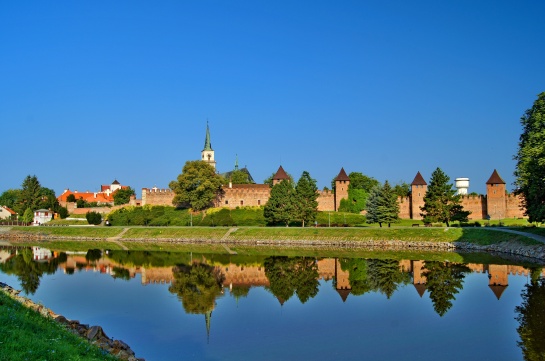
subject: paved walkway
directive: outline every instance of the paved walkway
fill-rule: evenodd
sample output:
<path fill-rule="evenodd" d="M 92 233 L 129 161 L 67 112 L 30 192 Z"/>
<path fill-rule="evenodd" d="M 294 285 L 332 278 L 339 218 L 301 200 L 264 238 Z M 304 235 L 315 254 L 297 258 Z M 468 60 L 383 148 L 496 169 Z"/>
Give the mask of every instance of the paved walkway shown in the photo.
<path fill-rule="evenodd" d="M 128 248 L 123 244 L 119 241 L 121 239 L 122 235 L 126 233 L 130 228 L 124 228 L 122 232 L 120 232 L 117 236 L 111 237 L 106 239 L 107 241 L 112 242 L 120 246 L 124 250 L 128 250 Z"/>
<path fill-rule="evenodd" d="M 503 232 L 510 233 L 524 236 L 545 244 L 545 237 L 538 235 L 530 233 L 519 231 L 504 228 L 500 227 L 499 228 L 487 227 L 487 231 L 488 230 Z"/>

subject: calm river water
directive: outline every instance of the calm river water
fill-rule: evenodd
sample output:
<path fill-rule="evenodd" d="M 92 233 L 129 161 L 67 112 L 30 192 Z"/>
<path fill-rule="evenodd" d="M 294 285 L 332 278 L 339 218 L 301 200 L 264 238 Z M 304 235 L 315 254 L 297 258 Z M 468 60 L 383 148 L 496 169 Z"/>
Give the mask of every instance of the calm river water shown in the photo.
<path fill-rule="evenodd" d="M 82 253 L 56 252 L 41 248 L 16 249 L 4 247 L 0 250 L 0 281 L 25 291 L 30 298 L 69 318 L 91 325 L 101 325 L 108 336 L 127 342 L 138 356 L 151 360 L 429 360 L 516 360 L 545 358 L 545 274 L 543 268 L 494 259 L 494 264 L 479 263 L 478 258 L 469 258 L 472 262 L 447 262 L 432 254 L 422 257 L 435 260 L 415 259 L 341 258 L 221 255 L 186 252 L 91 251 Z"/>

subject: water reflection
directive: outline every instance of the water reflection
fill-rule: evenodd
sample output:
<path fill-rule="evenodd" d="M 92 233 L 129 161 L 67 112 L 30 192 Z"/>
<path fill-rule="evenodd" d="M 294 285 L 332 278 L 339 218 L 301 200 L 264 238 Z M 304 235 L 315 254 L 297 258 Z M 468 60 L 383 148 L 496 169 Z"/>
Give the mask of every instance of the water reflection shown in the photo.
<path fill-rule="evenodd" d="M 523 303 L 516 308 L 517 317 L 516 318 L 519 323 L 517 330 L 521 340 L 517 343 L 522 350 L 525 360 L 532 361 L 540 361 L 545 360 L 545 279 L 536 279 L 537 272 L 534 271 L 531 284 L 527 284 L 522 294 Z"/>
<path fill-rule="evenodd" d="M 436 318 L 446 322 L 438 327 L 444 327 L 460 314 L 451 311 L 468 307 L 457 301 L 465 293 L 464 284 L 468 279 L 479 282 L 468 289 L 487 289 L 490 302 L 511 297 L 506 290 L 512 275 L 527 275 L 528 284 L 523 289 L 516 315 L 508 315 L 511 320 L 516 316 L 519 346 L 526 360 L 545 360 L 545 284 L 543 268 L 506 264 L 459 263 L 443 261 L 343 258 L 267 256 L 238 256 L 168 252 L 90 250 L 82 253 L 64 253 L 35 247 L 31 248 L 4 248 L 0 250 L 0 270 L 4 273 L 17 276 L 24 293 L 33 294 L 40 288 L 40 279 L 60 269 L 66 274 L 65 278 L 74 279 L 71 275 L 87 271 L 97 272 L 121 280 L 131 280 L 139 274 L 141 285 L 164 284 L 169 294 L 176 296 L 174 313 L 181 313 L 180 302 L 186 314 L 202 315 L 206 321 L 206 331 L 209 336 L 212 312 L 218 311 L 220 328 L 225 328 L 225 308 L 218 307 L 229 298 L 235 299 L 238 308 L 238 301 L 248 297 L 252 302 L 253 288 L 262 297 L 269 297 L 275 304 L 285 305 L 290 300 L 301 307 L 311 309 L 307 304 L 317 304 L 310 300 L 326 297 L 332 293 L 338 303 L 342 300 L 345 310 L 357 303 L 368 306 L 370 301 L 379 297 L 390 305 L 397 303 L 396 294 L 406 294 L 413 289 L 419 294 L 409 302 L 421 303 Z M 242 307 L 251 308 L 248 302 L 241 300 Z M 513 312 L 518 301 L 508 308 Z M 479 309 L 476 304 L 471 303 L 470 308 Z M 510 329 L 515 334 L 515 326 L 511 324 Z M 483 276 L 472 278 L 471 274 Z"/>

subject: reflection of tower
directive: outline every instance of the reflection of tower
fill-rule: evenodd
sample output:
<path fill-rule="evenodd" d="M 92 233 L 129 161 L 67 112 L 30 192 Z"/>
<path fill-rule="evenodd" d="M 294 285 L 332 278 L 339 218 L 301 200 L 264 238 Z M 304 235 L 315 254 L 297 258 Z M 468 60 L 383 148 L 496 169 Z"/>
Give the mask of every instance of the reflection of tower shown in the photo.
<path fill-rule="evenodd" d="M 413 284 L 421 298 L 425 294 L 426 288 L 427 279 L 424 273 L 425 267 L 424 269 L 425 263 L 424 261 L 411 261 L 413 277 Z"/>
<path fill-rule="evenodd" d="M 210 333 L 211 318 L 212 314 L 212 310 L 210 310 L 205 313 L 205 318 L 207 334 L 207 343 L 209 343 Z"/>
<path fill-rule="evenodd" d="M 499 300 L 502 294 L 505 290 L 508 285 L 508 265 L 489 265 L 488 270 L 489 286 L 492 291 L 498 300 Z"/>
<path fill-rule="evenodd" d="M 347 298 L 351 291 L 351 287 L 349 279 L 349 271 L 344 271 L 341 269 L 341 265 L 338 259 L 336 257 L 335 262 L 335 283 L 336 289 L 339 294 L 344 302 L 345 302 Z"/>
<path fill-rule="evenodd" d="M 214 158 L 214 152 L 211 146 L 210 135 L 209 127 L 207 122 L 207 125 L 205 141 L 203 152 L 202 150 L 201 154 L 202 156 L 202 161 L 203 161 L 209 164 L 214 168 L 216 168 L 216 162 Z"/>

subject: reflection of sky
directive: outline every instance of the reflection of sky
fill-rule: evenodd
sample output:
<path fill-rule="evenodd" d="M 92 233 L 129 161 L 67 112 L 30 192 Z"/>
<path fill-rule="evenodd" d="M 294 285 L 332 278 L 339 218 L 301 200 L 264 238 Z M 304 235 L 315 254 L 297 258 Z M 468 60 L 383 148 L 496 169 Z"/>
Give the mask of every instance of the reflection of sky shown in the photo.
<path fill-rule="evenodd" d="M 38 291 L 31 298 L 70 318 L 92 325 L 101 325 L 109 336 L 127 342 L 139 356 L 150 360 L 330 360 L 334 358 L 344 360 L 366 359 L 371 360 L 517 360 L 521 359 L 521 352 L 515 343 L 518 339 L 514 309 L 521 302 L 520 293 L 526 281 L 526 276 L 509 276 L 509 284 L 499 301 L 489 288 L 487 274 L 466 274 L 463 290 L 457 294 L 451 309 L 442 317 L 435 313 L 427 292 L 421 299 L 413 285 L 400 286 L 388 301 L 383 294 L 369 293 L 359 296 L 350 295 L 344 304 L 330 281 L 321 281 L 319 295 L 302 305 L 295 295 L 281 306 L 277 299 L 264 288 L 252 288 L 247 297 L 236 300 L 225 288 L 225 295 L 217 299 L 211 322 L 211 334 L 207 345 L 205 315 L 186 315 L 177 296 L 168 291 L 169 285 L 161 284 L 142 285 L 139 273 L 129 281 L 115 279 L 108 275 L 95 272 L 77 272 L 72 276 L 59 271 L 53 275 L 43 275 Z M 0 281 L 20 289 L 17 277 L 0 274 Z"/>

